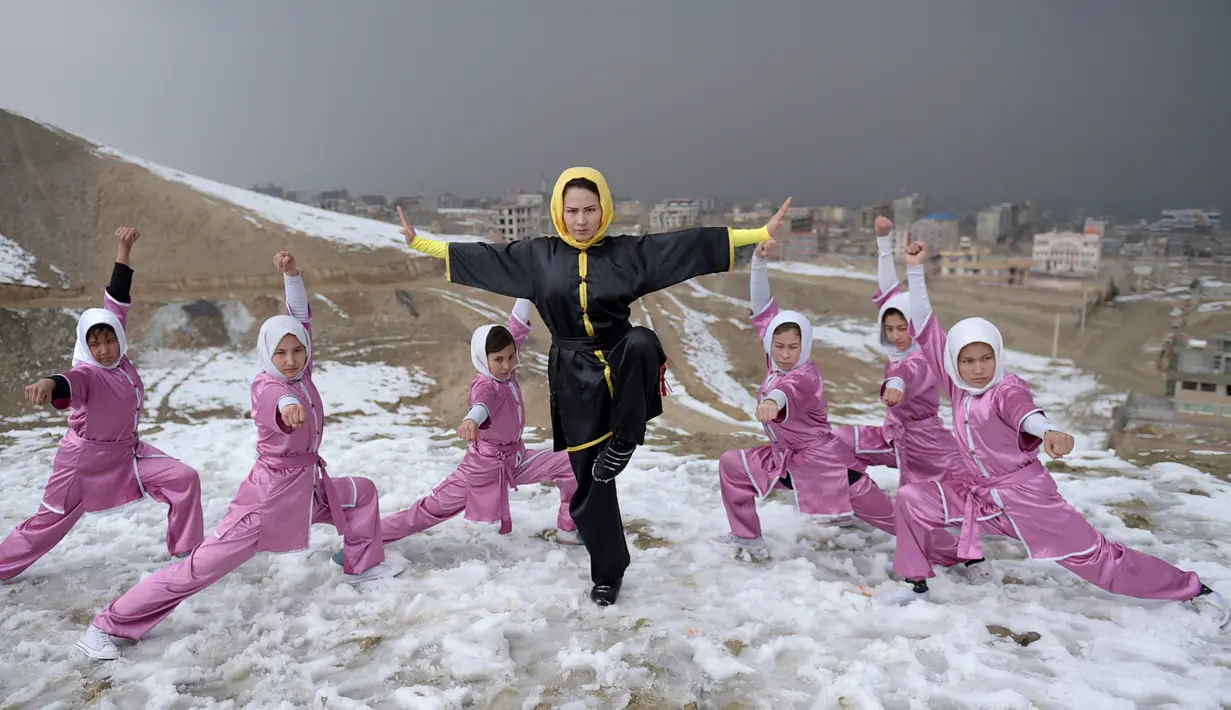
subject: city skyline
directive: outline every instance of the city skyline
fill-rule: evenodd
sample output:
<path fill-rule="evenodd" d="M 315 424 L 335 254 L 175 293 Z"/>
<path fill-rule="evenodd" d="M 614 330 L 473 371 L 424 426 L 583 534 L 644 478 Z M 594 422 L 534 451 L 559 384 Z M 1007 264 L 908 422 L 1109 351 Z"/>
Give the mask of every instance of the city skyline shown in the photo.
<path fill-rule="evenodd" d="M 461 6 L 374 1 L 357 6 L 315 1 L 178 5 L 129 0 L 104 5 L 70 0 L 60 5 L 10 4 L 0 9 L 0 24 L 21 29 L 0 47 L 0 62 L 17 69 L 0 76 L 4 106 L 162 164 L 241 186 L 276 181 L 317 190 L 345 184 L 357 193 L 406 194 L 433 192 L 494 195 L 519 184 L 531 190 L 573 164 L 603 169 L 616 193 L 654 200 L 678 192 L 742 199 L 796 199 L 807 203 L 856 205 L 922 191 L 938 206 L 968 208 L 1025 198 L 1055 208 L 1151 217 L 1164 207 L 1216 207 L 1230 191 L 1231 94 L 1216 87 L 1231 85 L 1230 4 L 1214 0 L 1165 5 L 1147 0 L 1089 0 L 1085 3 L 877 2 L 837 6 L 791 3 L 789 15 L 757 12 L 740 3 L 680 0 L 667 6 L 647 0 L 585 8 L 562 2 L 491 6 L 479 14 Z"/>

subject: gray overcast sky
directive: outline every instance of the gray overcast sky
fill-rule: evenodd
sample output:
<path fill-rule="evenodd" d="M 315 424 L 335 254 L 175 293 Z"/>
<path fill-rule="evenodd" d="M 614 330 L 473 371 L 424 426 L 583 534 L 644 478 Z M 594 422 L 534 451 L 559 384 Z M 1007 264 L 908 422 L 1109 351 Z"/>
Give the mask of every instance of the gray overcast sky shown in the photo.
<path fill-rule="evenodd" d="M 989 201 L 1021 198 L 1150 215 L 1160 207 L 1225 207 L 1231 188 L 1231 3 L 1226 0 L 746 0 L 543 0 L 399 2 L 395 0 L 217 0 L 210 2 L 29 0 L 0 4 L 0 104 L 145 158 L 241 186 L 270 180 L 311 190 L 343 185 L 357 192 L 495 194 L 510 186 L 532 189 L 570 165 L 589 164 L 605 172 L 617 194 L 645 197 L 679 194 L 782 198 L 791 193 L 806 203 L 861 203 L 910 191 L 926 191 L 937 206 L 974 207 Z"/>

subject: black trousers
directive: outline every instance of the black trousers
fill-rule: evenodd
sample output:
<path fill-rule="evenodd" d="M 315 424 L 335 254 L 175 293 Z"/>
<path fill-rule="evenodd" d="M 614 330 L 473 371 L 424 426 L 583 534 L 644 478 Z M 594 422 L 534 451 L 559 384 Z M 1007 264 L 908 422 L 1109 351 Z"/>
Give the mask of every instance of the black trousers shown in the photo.
<path fill-rule="evenodd" d="M 621 579 L 631 561 L 622 521 L 615 482 L 594 482 L 592 474 L 594 462 L 609 440 L 600 444 L 568 453 L 578 485 L 570 506 L 570 512 L 590 556 L 592 581 L 596 584 L 609 584 Z M 630 330 L 616 347 L 611 350 L 612 379 L 615 392 L 611 412 L 611 430 L 615 437 L 638 444 L 644 444 L 647 419 L 657 416 L 662 412 L 660 385 L 663 365 L 666 357 L 657 336 L 650 329 L 637 327 Z"/>

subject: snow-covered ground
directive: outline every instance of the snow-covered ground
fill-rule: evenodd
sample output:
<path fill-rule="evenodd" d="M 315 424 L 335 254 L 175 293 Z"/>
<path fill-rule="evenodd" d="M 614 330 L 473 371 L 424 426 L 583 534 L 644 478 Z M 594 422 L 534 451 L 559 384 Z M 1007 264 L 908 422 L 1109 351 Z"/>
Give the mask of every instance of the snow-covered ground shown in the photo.
<path fill-rule="evenodd" d="M 36 260 L 33 255 L 23 249 L 20 245 L 0 234 L 0 283 L 46 287 L 45 283 L 34 277 Z"/>
<path fill-rule="evenodd" d="M 809 276 L 847 278 L 859 280 L 876 281 L 876 275 L 871 272 L 857 271 L 850 268 L 833 267 L 803 262 L 773 261 L 768 265 L 772 269 L 789 273 Z"/>
<path fill-rule="evenodd" d="M 880 609 L 859 588 L 888 586 L 893 540 L 877 530 L 827 528 L 800 519 L 788 497 L 774 497 L 760 508 L 774 559 L 760 564 L 740 562 L 705 541 L 726 530 L 714 461 L 671 455 L 646 447 L 618 482 L 634 558 L 619 605 L 601 610 L 588 602 L 588 563 L 583 549 L 558 547 L 542 538 L 555 525 L 556 489 L 532 485 L 511 493 L 515 530 L 507 537 L 457 519 L 389 548 L 410 563 L 405 575 L 357 591 L 344 584 L 328 556 L 340 543 L 332 528 L 316 527 L 307 553 L 260 556 L 186 603 L 118 663 L 94 664 L 71 647 L 94 613 L 141 578 L 166 564 L 164 507 L 151 501 L 84 518 L 64 542 L 17 579 L 1 585 L 0 708 L 218 708 L 723 708 L 1220 708 L 1231 704 L 1231 637 L 1177 604 L 1114 598 L 1050 563 L 1027 563 L 1017 543 L 988 539 L 987 548 L 1005 579 L 987 587 L 969 587 L 943 573 L 933 586 L 935 603 Z M 1069 464 L 1078 472 L 1055 474 L 1063 493 L 1109 536 L 1198 571 L 1211 586 L 1231 591 L 1231 488 L 1198 470 L 1169 462 L 1141 470 L 1103 450 L 1097 432 L 1085 432 Z M 423 374 L 385 366 L 320 362 L 317 380 L 331 412 L 323 453 L 334 474 L 367 476 L 377 482 L 385 514 L 407 506 L 451 471 L 463 453 L 448 433 L 426 425 L 425 410 L 396 402 L 432 386 Z M 139 362 L 149 388 L 148 416 L 171 409 L 193 424 L 144 425 L 147 440 L 195 466 L 202 475 L 206 525 L 216 524 L 253 460 L 254 427 L 244 419 L 254 359 L 246 353 L 150 351 Z M 0 437 L 0 524 L 12 527 L 37 508 L 61 427 L 37 423 Z M 1010 365 L 1032 381 L 1041 404 L 1066 426 L 1075 409 L 1104 407 L 1094 379 L 1067 365 L 1010 352 Z M 988 632 L 989 623 L 1042 636 L 1027 648 Z M 868 347 L 857 324 L 841 324 L 853 347 Z M 872 470 L 885 488 L 896 488 L 893 471 Z M 1131 511 L 1135 527 L 1127 527 L 1116 511 Z"/>

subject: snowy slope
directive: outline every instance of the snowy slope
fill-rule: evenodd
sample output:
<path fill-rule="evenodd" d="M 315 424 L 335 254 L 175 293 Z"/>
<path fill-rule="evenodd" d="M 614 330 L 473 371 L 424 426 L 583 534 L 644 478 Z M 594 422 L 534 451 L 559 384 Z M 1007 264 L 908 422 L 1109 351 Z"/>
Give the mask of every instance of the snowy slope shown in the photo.
<path fill-rule="evenodd" d="M 399 232 L 399 225 L 357 216 L 347 215 L 265 195 L 180 171 L 126 153 L 83 136 L 71 134 L 58 127 L 29 116 L 22 116 L 59 134 L 69 136 L 92 144 L 97 155 L 119 160 L 139 166 L 164 179 L 185 185 L 196 191 L 228 203 L 253 224 L 259 225 L 256 217 L 306 235 L 326 239 L 357 248 L 396 247 L 405 243 Z M 482 241 L 479 237 L 464 235 L 439 235 L 418 229 L 425 237 L 450 241 Z M 4 282 L 6 257 L 4 240 L 0 236 L 0 282 Z"/>
<path fill-rule="evenodd" d="M 738 562 L 705 541 L 726 530 L 714 462 L 641 449 L 618 485 L 634 557 L 620 605 L 602 611 L 589 603 L 586 553 L 546 542 L 540 534 L 554 527 L 557 493 L 536 485 L 511 492 L 515 528 L 509 537 L 457 519 L 388 548 L 411 563 L 406 575 L 359 592 L 343 584 L 327 556 L 340 543 L 331 528 L 314 527 L 310 553 L 260 556 L 182 606 L 117 664 L 89 664 L 71 646 L 93 614 L 136 581 L 166 564 L 164 507 L 149 501 L 83 519 L 65 542 L 16 579 L 1 586 L 0 707 L 225 708 L 618 708 L 622 707 L 873 708 L 1216 708 L 1231 705 L 1231 638 L 1176 604 L 1120 599 L 1091 587 L 1053 564 L 1026 562 L 1017 543 L 988 539 L 987 546 L 1005 580 L 973 588 L 942 574 L 933 586 L 936 603 L 879 609 L 858 588 L 887 586 L 893 539 L 867 528 L 831 529 L 801 520 L 788 497 L 774 497 L 760 508 L 774 559 L 759 566 Z M 1080 472 L 1055 474 L 1063 493 L 1108 535 L 1198 571 L 1215 587 L 1231 590 L 1231 488 L 1194 469 L 1171 463 L 1140 470 L 1100 449 L 1092 432 L 1070 461 Z M 381 366 L 320 362 L 318 382 L 332 414 L 322 453 L 334 474 L 368 476 L 378 484 L 385 514 L 407 506 L 451 471 L 463 453 L 447 433 L 423 425 L 425 410 L 394 404 L 428 385 L 422 374 Z M 146 439 L 199 468 L 208 527 L 216 524 L 253 460 L 254 427 L 243 418 L 254 361 L 247 354 L 150 352 L 139 362 L 150 390 L 149 415 L 164 405 L 200 423 L 145 425 Z M 0 438 L 0 525 L 13 526 L 36 509 L 61 429 L 39 425 Z M 1045 406 L 1090 383 L 1064 366 L 1054 378 L 1041 371 L 1027 371 Z M 1042 636 L 1027 648 L 989 634 L 988 623 Z M 1151 523 L 1128 528 L 1115 513 L 1125 508 Z M 892 490 L 894 474 L 876 469 L 872 475 Z M 1010 354 L 1015 366 L 1038 365 Z"/>
<path fill-rule="evenodd" d="M 399 231 L 399 225 L 352 215 L 347 215 L 265 195 L 193 175 L 126 154 L 111 147 L 98 145 L 95 153 L 137 165 L 166 180 L 181 183 L 201 193 L 215 197 L 234 205 L 249 214 L 286 227 L 290 230 L 360 248 L 395 247 L 406 244 Z M 424 237 L 452 241 L 482 241 L 479 237 L 460 235 L 438 235 L 416 228 Z"/>
<path fill-rule="evenodd" d="M 45 287 L 45 283 L 35 278 L 34 273 L 36 262 L 35 257 L 23 249 L 20 245 L 0 234 L 0 283 Z"/>

